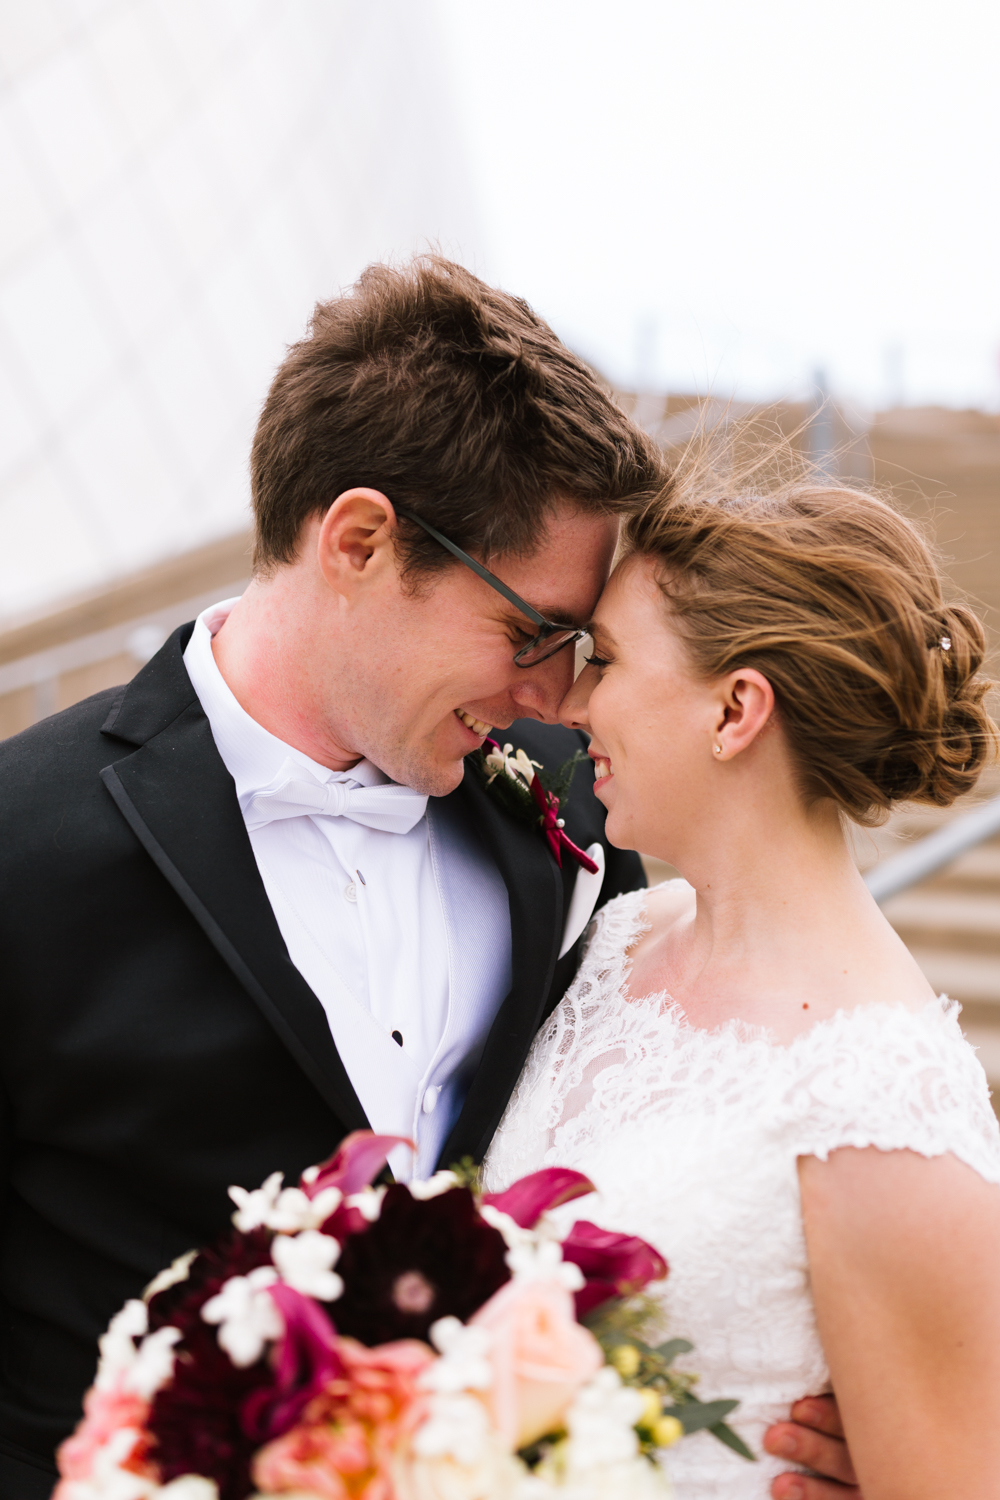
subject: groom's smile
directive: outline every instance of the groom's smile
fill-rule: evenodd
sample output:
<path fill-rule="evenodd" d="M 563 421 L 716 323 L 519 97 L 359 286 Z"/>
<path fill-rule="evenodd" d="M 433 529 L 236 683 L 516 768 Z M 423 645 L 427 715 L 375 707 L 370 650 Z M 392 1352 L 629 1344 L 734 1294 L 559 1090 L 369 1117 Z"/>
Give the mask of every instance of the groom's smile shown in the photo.
<path fill-rule="evenodd" d="M 484 723 L 463 709 L 454 710 L 459 718 L 477 739 L 482 739 L 487 735 L 492 725 Z"/>

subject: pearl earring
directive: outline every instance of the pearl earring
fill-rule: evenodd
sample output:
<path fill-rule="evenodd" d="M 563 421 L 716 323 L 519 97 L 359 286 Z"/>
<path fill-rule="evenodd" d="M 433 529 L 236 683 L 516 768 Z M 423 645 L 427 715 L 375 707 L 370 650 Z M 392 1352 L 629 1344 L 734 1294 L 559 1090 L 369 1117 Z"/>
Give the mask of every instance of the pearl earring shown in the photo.
<path fill-rule="evenodd" d="M 716 754 L 721 754 L 723 747 L 719 744 L 714 744 L 714 750 Z"/>

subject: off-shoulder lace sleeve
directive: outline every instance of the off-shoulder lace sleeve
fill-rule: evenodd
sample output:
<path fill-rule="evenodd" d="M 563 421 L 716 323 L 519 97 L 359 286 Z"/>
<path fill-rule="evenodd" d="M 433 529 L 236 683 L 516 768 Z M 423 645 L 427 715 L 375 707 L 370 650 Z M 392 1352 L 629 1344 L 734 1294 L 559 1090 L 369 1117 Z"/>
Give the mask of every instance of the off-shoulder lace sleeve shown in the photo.
<path fill-rule="evenodd" d="M 897 1005 L 873 1004 L 838 1013 L 799 1038 L 789 1049 L 790 1076 L 780 1115 L 797 1155 L 812 1155 L 824 1160 L 838 1147 L 876 1147 L 883 1150 L 909 1149 L 929 1158 L 951 1152 L 991 1183 L 1000 1183 L 1000 1133 L 983 1068 L 958 1026 L 959 1005 L 942 999 L 915 1013 Z"/>

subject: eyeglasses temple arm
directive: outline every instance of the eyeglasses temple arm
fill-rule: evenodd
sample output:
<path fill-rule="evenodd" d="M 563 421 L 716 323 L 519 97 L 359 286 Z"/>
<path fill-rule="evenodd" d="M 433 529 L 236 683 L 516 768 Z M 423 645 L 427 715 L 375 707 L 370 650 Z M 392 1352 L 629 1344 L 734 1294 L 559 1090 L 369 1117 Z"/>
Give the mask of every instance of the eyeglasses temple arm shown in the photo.
<path fill-rule="evenodd" d="M 502 595 L 532 622 L 544 626 L 552 624 L 491 572 L 424 520 L 408 510 L 396 506 L 396 514 L 416 523 L 489 585 Z"/>

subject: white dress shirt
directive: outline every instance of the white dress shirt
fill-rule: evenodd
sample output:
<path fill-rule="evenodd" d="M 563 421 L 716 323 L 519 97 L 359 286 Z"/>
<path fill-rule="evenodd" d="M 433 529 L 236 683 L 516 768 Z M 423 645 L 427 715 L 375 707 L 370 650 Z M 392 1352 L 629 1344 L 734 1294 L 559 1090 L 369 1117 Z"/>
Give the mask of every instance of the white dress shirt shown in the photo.
<path fill-rule="evenodd" d="M 293 771 L 317 783 L 343 782 L 348 788 L 390 786 L 389 778 L 365 759 L 343 774 L 329 770 L 262 728 L 238 703 L 216 665 L 211 641 L 237 600 L 209 607 L 198 619 L 183 658 L 224 764 L 232 776 L 264 887 L 292 960 L 324 1007 L 338 1050 L 373 1130 L 412 1137 L 419 1146 L 416 1164 L 407 1148 L 398 1148 L 389 1160 L 398 1178 L 429 1174 L 457 1115 L 495 1014 L 510 986 L 510 930 L 506 888 L 492 860 L 438 801 L 406 832 L 386 832 L 340 816 L 307 812 L 259 823 L 260 793 Z"/>

